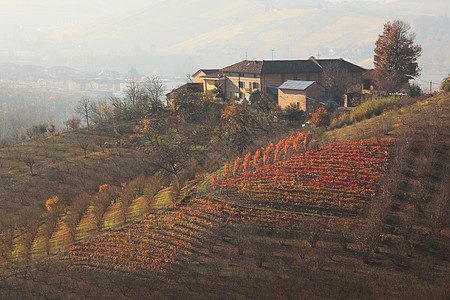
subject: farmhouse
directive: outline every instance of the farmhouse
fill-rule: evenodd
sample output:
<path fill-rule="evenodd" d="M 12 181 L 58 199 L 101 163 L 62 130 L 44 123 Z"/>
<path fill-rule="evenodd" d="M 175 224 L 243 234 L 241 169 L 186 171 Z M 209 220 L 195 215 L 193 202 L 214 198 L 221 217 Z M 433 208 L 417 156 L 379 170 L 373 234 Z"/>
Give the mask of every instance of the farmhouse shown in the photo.
<path fill-rule="evenodd" d="M 220 69 L 200 69 L 193 76 L 193 81 L 200 87 L 203 92 L 210 92 L 217 86 L 221 86 L 222 90 L 228 99 L 240 100 L 249 99 L 251 93 L 256 90 L 261 91 L 264 97 L 283 107 L 287 106 L 287 103 L 300 103 L 299 106 L 307 108 L 304 101 L 298 101 L 301 93 L 304 93 L 305 100 L 309 97 L 320 101 L 323 96 L 329 96 L 325 88 L 326 76 L 329 76 L 329 69 L 339 69 L 343 75 L 347 86 L 362 84 L 364 68 L 349 62 L 341 58 L 337 59 L 317 59 L 312 56 L 306 60 L 245 60 Z M 304 90 L 280 89 L 278 88 L 288 81 L 317 82 Z M 283 98 L 280 99 L 280 91 Z M 297 83 L 297 87 L 302 85 Z M 322 96 L 317 98 L 319 94 Z"/>

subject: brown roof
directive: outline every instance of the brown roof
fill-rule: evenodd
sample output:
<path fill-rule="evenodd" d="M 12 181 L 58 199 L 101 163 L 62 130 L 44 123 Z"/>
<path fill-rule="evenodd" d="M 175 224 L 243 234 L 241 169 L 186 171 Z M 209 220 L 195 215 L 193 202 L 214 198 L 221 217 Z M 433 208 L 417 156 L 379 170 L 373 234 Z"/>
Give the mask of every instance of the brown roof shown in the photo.
<path fill-rule="evenodd" d="M 274 61 L 264 61 L 263 63 L 262 74 L 289 74 L 310 73 L 318 73 L 322 71 L 318 65 L 312 61 L 308 60 L 276 60 Z"/>
<path fill-rule="evenodd" d="M 263 61 L 251 60 L 245 60 L 226 67 L 220 70 L 220 71 L 225 72 L 235 72 L 242 73 L 257 74 L 261 74 L 261 72 L 263 65 Z"/>
<path fill-rule="evenodd" d="M 207 75 L 219 72 L 219 69 L 200 69 L 191 76 L 194 76 L 200 72 L 202 72 L 206 75 Z"/>
<path fill-rule="evenodd" d="M 308 60 L 276 60 L 253 61 L 245 60 L 240 62 L 226 67 L 220 70 L 223 72 L 234 72 L 252 74 L 285 74 L 308 73 L 317 73 L 321 71 L 321 68 L 315 62 Z"/>
<path fill-rule="evenodd" d="M 330 64 L 333 63 L 337 63 L 340 67 L 345 69 L 349 72 L 354 73 L 361 72 L 365 72 L 363 71 L 367 70 L 359 66 L 349 62 L 341 58 L 337 59 L 315 59 L 312 55 L 309 59 L 309 60 L 314 61 L 322 68 L 324 68 Z"/>
<path fill-rule="evenodd" d="M 213 73 L 202 76 L 200 76 L 200 78 L 204 78 L 219 79 L 223 77 L 224 75 L 224 73 L 222 72 L 215 72 L 217 73 Z"/>
<path fill-rule="evenodd" d="M 172 94 L 178 93 L 181 92 L 190 92 L 195 93 L 204 91 L 203 90 L 203 85 L 200 83 L 185 83 L 185 84 L 179 87 L 174 89 L 170 92 L 166 94 L 166 97 L 170 98 Z"/>

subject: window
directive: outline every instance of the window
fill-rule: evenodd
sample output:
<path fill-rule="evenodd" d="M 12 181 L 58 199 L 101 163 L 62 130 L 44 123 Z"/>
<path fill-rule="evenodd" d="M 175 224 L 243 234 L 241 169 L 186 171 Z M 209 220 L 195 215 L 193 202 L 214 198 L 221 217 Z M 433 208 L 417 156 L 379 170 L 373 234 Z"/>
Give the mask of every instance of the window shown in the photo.
<path fill-rule="evenodd" d="M 230 79 L 229 84 L 230 89 L 232 86 L 233 88 L 233 83 Z"/>
<path fill-rule="evenodd" d="M 245 82 L 241 82 L 240 80 L 239 85 L 240 88 L 245 88 Z"/>
<path fill-rule="evenodd" d="M 228 72 L 228 76 L 232 76 L 234 75 L 230 72 L 229 74 Z"/>
<path fill-rule="evenodd" d="M 244 74 L 245 73 L 239 73 L 239 77 L 245 77 Z"/>
<path fill-rule="evenodd" d="M 371 80 L 369 79 L 364 79 L 363 84 L 363 89 L 368 90 L 372 89 L 371 88 Z"/>
<path fill-rule="evenodd" d="M 255 89 L 259 90 L 259 83 L 255 82 L 253 82 L 253 89 Z"/>
<path fill-rule="evenodd" d="M 353 85 L 357 84 L 357 74 L 356 73 L 352 73 L 352 84 L 355 84 Z"/>
<path fill-rule="evenodd" d="M 254 74 L 254 78 L 258 78 L 258 74 Z"/>
<path fill-rule="evenodd" d="M 230 99 L 233 99 L 233 92 L 230 92 Z"/>

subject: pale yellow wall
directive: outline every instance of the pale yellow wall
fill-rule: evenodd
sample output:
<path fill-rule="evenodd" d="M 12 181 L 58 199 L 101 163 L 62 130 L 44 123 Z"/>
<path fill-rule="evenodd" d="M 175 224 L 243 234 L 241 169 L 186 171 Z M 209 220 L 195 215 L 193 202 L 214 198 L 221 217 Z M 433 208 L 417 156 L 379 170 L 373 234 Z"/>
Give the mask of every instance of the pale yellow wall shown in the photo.
<path fill-rule="evenodd" d="M 196 83 L 203 83 L 203 79 L 199 78 L 202 76 L 203 76 L 207 75 L 203 72 L 201 71 L 199 72 L 193 76 L 192 75 L 193 79 L 193 82 Z"/>
<path fill-rule="evenodd" d="M 208 79 L 204 79 L 204 91 L 211 91 L 215 89 L 215 85 L 217 81 L 215 80 Z"/>
<path fill-rule="evenodd" d="M 292 90 L 284 90 L 286 89 L 280 90 L 279 88 L 278 93 L 278 105 L 283 109 L 290 105 L 292 103 L 297 104 L 300 109 L 304 111 L 306 111 L 306 92 L 304 91 Z"/>
<path fill-rule="evenodd" d="M 296 90 L 282 89 L 278 89 L 278 105 L 283 109 L 292 103 L 297 104 L 301 110 L 306 111 L 308 110 L 307 103 L 307 97 L 318 100 L 325 95 L 325 88 L 317 83 L 314 83 L 304 91 Z"/>
<path fill-rule="evenodd" d="M 242 77 L 236 76 L 239 74 L 234 73 L 230 77 L 227 72 L 226 90 L 227 96 L 230 99 L 230 92 L 234 99 L 234 95 L 240 91 L 245 99 L 249 99 L 250 94 L 255 90 L 261 90 L 261 85 L 260 78 L 254 78 L 254 74 L 246 74 Z M 244 88 L 239 88 L 239 81 L 244 84 Z M 258 88 L 253 88 L 254 83 L 258 83 Z M 259 77 L 259 75 L 256 76 Z"/>

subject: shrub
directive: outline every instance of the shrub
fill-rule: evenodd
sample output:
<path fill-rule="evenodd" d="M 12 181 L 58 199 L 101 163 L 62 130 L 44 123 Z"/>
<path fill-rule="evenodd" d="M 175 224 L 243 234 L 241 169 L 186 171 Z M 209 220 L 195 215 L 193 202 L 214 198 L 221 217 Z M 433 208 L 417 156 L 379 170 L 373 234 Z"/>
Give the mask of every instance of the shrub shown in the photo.
<path fill-rule="evenodd" d="M 300 120 L 304 113 L 296 104 L 292 103 L 286 107 L 285 110 L 288 121 L 294 122 Z"/>
<path fill-rule="evenodd" d="M 327 101 L 325 105 L 325 109 L 330 113 L 333 113 L 335 111 L 336 107 L 331 101 Z"/>
<path fill-rule="evenodd" d="M 60 200 L 58 196 L 54 196 L 56 197 L 51 198 L 46 201 L 46 205 L 47 211 L 54 211 L 60 204 Z"/>
<path fill-rule="evenodd" d="M 330 117 L 326 109 L 319 107 L 312 116 L 311 119 L 311 123 L 319 127 L 324 126 L 324 127 L 329 125 L 330 123 Z"/>
<path fill-rule="evenodd" d="M 66 124 L 67 127 L 73 130 L 79 128 L 80 124 L 80 119 L 77 117 L 73 117 L 75 118 L 68 119 L 65 124 Z"/>
<path fill-rule="evenodd" d="M 408 85 L 408 89 L 407 93 L 409 97 L 413 97 L 411 98 L 417 97 L 421 95 L 421 91 L 420 87 L 416 84 L 413 83 Z"/>
<path fill-rule="evenodd" d="M 444 79 L 441 85 L 441 90 L 445 92 L 450 92 L 450 74 L 448 77 Z"/>
<path fill-rule="evenodd" d="M 358 106 L 351 112 L 350 117 L 350 123 L 357 122 L 370 117 L 374 115 L 376 116 L 381 114 L 385 109 L 394 105 L 398 103 L 401 99 L 400 97 L 394 96 L 383 98 L 373 98 L 365 102 Z"/>

